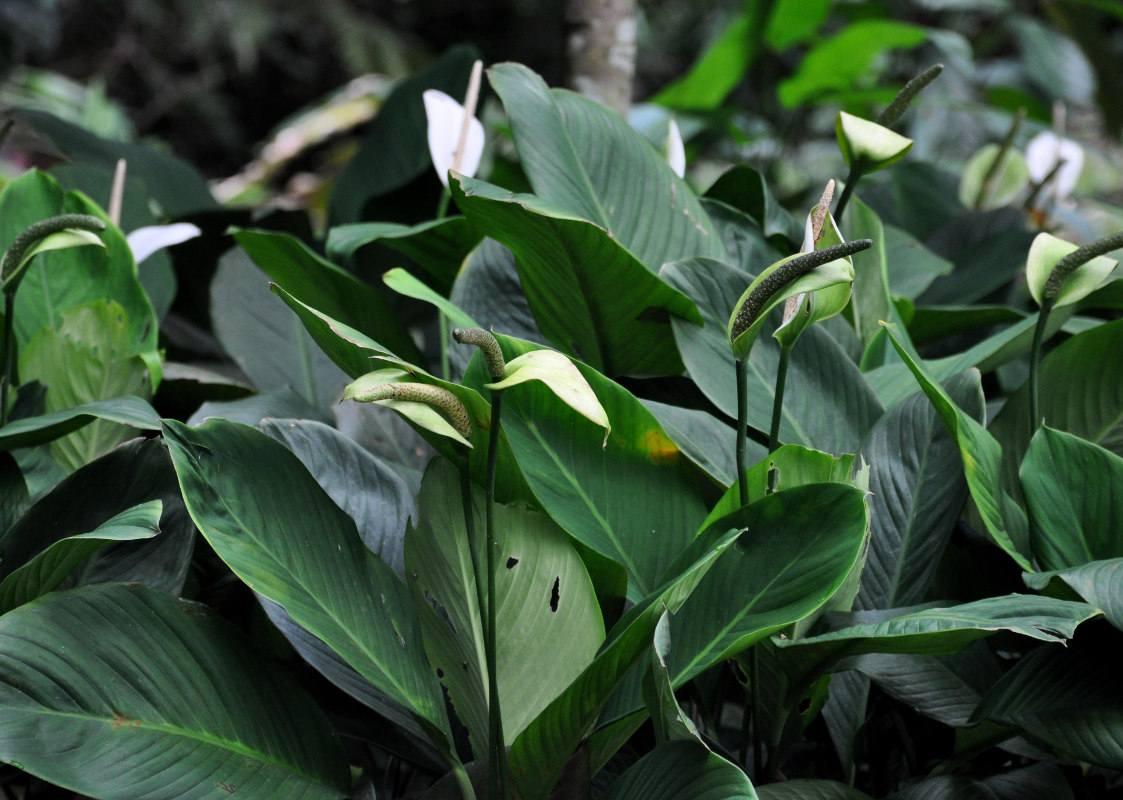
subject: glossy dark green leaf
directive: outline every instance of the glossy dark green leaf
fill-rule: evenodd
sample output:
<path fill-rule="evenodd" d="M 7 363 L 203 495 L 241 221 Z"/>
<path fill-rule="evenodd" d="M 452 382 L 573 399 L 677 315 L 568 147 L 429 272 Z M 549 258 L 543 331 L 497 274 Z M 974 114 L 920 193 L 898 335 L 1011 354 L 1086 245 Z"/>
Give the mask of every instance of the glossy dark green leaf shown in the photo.
<path fill-rule="evenodd" d="M 1087 602 L 1103 610 L 1106 618 L 1116 627 L 1123 630 L 1123 557 L 1093 561 L 1058 570 L 1024 574 L 1023 578 L 1028 587 L 1041 591 L 1045 590 L 1052 581 L 1059 580 L 1066 584 Z"/>
<path fill-rule="evenodd" d="M 521 65 L 507 63 L 491 67 L 487 72 L 492 85 L 504 104 L 520 159 L 536 195 L 562 211 L 598 225 L 649 269 L 655 271 L 666 261 L 695 256 L 722 257 L 723 250 L 720 238 L 689 185 L 676 175 L 664 159 L 620 115 L 593 100 L 566 90 L 550 90 L 539 76 Z"/>
<path fill-rule="evenodd" d="M 95 401 L 37 416 L 11 421 L 0 432 L 0 450 L 6 451 L 47 443 L 76 430 L 96 419 L 104 419 L 142 430 L 159 430 L 159 416 L 150 404 L 138 397 L 119 397 L 109 400 Z"/>
<path fill-rule="evenodd" d="M 683 452 L 690 459 L 722 486 L 728 487 L 736 481 L 735 445 L 736 441 L 735 429 L 708 412 L 696 409 L 688 409 L 644 399 L 642 403 L 654 416 L 668 436 Z M 763 445 L 750 441 L 746 445 L 746 458 L 750 463 L 758 461 L 766 455 L 767 451 Z"/>
<path fill-rule="evenodd" d="M 56 541 L 29 561 L 10 572 L 0 584 L 0 615 L 28 602 L 58 587 L 83 560 L 112 542 L 150 538 L 159 532 L 158 522 L 163 508 L 161 500 L 152 500 L 119 513 L 89 532 L 78 534 Z"/>
<path fill-rule="evenodd" d="M 256 427 L 263 419 L 270 418 L 312 420 L 327 424 L 333 422 L 331 411 L 321 406 L 316 406 L 290 388 L 277 389 L 227 401 L 208 401 L 201 404 L 187 420 L 191 427 L 212 418 L 220 418 Z"/>
<path fill-rule="evenodd" d="M 918 394 L 893 407 L 872 429 L 860 453 L 871 466 L 870 482 L 872 525 L 870 548 L 856 607 L 863 609 L 888 608 L 912 605 L 923 600 L 967 495 L 967 485 L 962 476 L 960 451 L 925 395 Z M 983 393 L 977 374 L 963 373 L 944 384 L 950 398 L 967 416 L 982 421 L 984 411 Z"/>
<path fill-rule="evenodd" d="M 859 370 L 821 326 L 812 326 L 792 351 L 779 439 L 838 454 L 856 452 L 862 438 L 883 411 Z M 703 326 L 672 317 L 672 328 L 689 375 L 716 407 L 736 419 L 735 363 L 726 333 L 730 312 L 753 278 L 725 264 L 705 258 L 670 263 L 661 270 L 665 279 L 694 300 L 703 316 Z M 779 348 L 771 336 L 773 325 L 771 320 L 763 329 L 748 361 L 748 424 L 762 432 L 770 429 Z"/>
<path fill-rule="evenodd" d="M 800 241 L 802 235 L 800 223 L 781 205 L 772 192 L 760 170 L 745 164 L 738 164 L 725 171 L 705 192 L 705 198 L 722 202 L 745 213 L 757 222 L 770 243 L 788 252 L 792 246 Z M 738 264 L 741 268 L 752 273 L 758 272 L 774 260 L 774 258 L 760 264 Z"/>
<path fill-rule="evenodd" d="M 758 796 L 742 769 L 712 752 L 699 742 L 682 741 L 666 743 L 658 746 L 626 771 L 612 786 L 606 796 L 606 800 L 755 800 Z"/>
<path fill-rule="evenodd" d="M 684 294 L 669 287 L 605 229 L 530 195 L 516 195 L 477 180 L 463 179 L 453 182 L 453 193 L 459 207 L 481 229 L 514 252 L 522 285 L 539 328 L 559 349 L 608 374 L 676 374 L 681 368 L 668 324 L 654 317 L 660 312 L 697 320 L 694 304 Z"/>
<path fill-rule="evenodd" d="M 521 284 L 514 256 L 511 251 L 492 239 L 485 239 L 466 259 L 454 283 L 450 298 L 455 304 L 473 317 L 486 329 L 545 345 L 547 341 L 538 327 Z"/>
<path fill-rule="evenodd" d="M 1041 647 L 1023 658 L 998 682 L 977 707 L 972 722 L 988 719 L 1016 725 L 1055 748 L 1063 755 L 1117 770 L 1123 767 L 1123 698 L 1117 690 L 1114 642 L 1093 639 L 1075 641 L 1065 648 Z"/>
<path fill-rule="evenodd" d="M 420 360 L 419 351 L 400 321 L 393 296 L 384 289 L 370 286 L 318 255 L 296 237 L 283 233 L 235 229 L 233 236 L 250 257 L 269 278 L 305 303 L 369 335 L 408 360 Z"/>
<path fill-rule="evenodd" d="M 1029 513 L 1031 550 L 1041 565 L 1049 570 L 1078 566 L 1090 561 L 1123 557 L 1123 542 L 1119 534 L 1123 526 L 1123 494 L 1118 490 L 1123 484 L 1123 459 L 1099 446 L 1072 435 L 1043 426 L 1034 435 L 1022 464 L 1020 475 Z"/>
<path fill-rule="evenodd" d="M 827 780 L 805 779 L 796 779 L 762 786 L 757 789 L 758 800 L 869 800 L 869 796 L 845 784 Z"/>
<path fill-rule="evenodd" d="M 3 616 L 0 627 L 0 758 L 41 777 L 79 792 L 105 798 L 208 798 L 223 793 L 275 798 L 342 798 L 348 796 L 349 775 L 344 751 L 325 716 L 302 690 L 250 647 L 235 630 L 206 607 L 136 585 L 107 584 L 51 594 Z"/>
<path fill-rule="evenodd" d="M 894 295 L 913 299 L 920 295 L 937 278 L 951 273 L 955 266 L 950 261 L 935 254 L 921 242 L 899 227 L 886 225 L 884 229 L 886 257 L 890 291 Z"/>
<path fill-rule="evenodd" d="M 980 300 L 1003 286 L 1025 269 L 1025 258 L 1034 236 L 1026 230 L 1023 212 L 1009 207 L 992 211 L 963 214 L 952 219 L 923 241 L 933 251 L 956 265 L 952 273 L 933 282 L 917 300 L 926 305 L 965 305 Z"/>
<path fill-rule="evenodd" d="M 353 522 L 322 490 L 296 457 L 284 446 L 252 428 L 215 419 L 195 429 L 166 420 L 164 430 L 189 511 L 205 537 L 236 574 L 254 590 L 283 606 L 297 622 L 341 654 L 354 669 L 437 731 L 448 726 L 439 689 L 428 668 L 421 642 L 420 626 L 411 607 L 405 584 L 363 544 Z"/>
<path fill-rule="evenodd" d="M 870 343 L 882 333 L 878 320 L 891 321 L 896 312 L 890 296 L 887 247 L 884 227 L 876 213 L 858 199 L 854 199 L 846 218 L 846 235 L 848 239 L 870 238 L 874 242 L 869 252 L 853 258 L 855 274 L 851 304 L 854 325 L 862 342 L 864 352 L 868 351 Z M 868 365 L 864 362 L 862 367 L 869 369 Z"/>
<path fill-rule="evenodd" d="M 670 741 L 689 740 L 704 744 L 694 722 L 683 710 L 674 694 L 674 688 L 669 669 L 669 660 L 672 647 L 670 633 L 670 615 L 664 615 L 657 624 L 652 645 L 651 659 L 643 678 L 643 698 L 654 729 L 656 742 L 660 744 Z"/>
<path fill-rule="evenodd" d="M 628 574 L 628 598 L 636 602 L 650 593 L 673 560 L 691 540 L 706 512 L 705 487 L 697 470 L 667 436 L 651 413 L 628 391 L 584 364 L 576 365 L 592 388 L 613 427 L 606 446 L 603 429 L 579 416 L 543 384 L 532 382 L 504 392 L 503 430 L 523 474 L 543 509 L 570 535 L 596 551 L 623 564 Z M 507 360 L 537 347 L 508 337 L 498 336 Z"/>

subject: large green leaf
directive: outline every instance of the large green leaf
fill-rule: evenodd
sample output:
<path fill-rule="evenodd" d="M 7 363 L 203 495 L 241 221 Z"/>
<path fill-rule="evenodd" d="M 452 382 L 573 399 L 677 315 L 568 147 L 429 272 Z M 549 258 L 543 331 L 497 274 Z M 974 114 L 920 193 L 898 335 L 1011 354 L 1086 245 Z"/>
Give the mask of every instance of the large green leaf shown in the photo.
<path fill-rule="evenodd" d="M 758 800 L 869 800 L 869 796 L 845 784 L 827 780 L 809 779 L 797 779 L 760 786 L 757 791 Z"/>
<path fill-rule="evenodd" d="M 891 320 L 896 312 L 890 296 L 887 251 L 885 229 L 876 213 L 855 197 L 846 220 L 846 237 L 851 240 L 869 238 L 874 241 L 870 253 L 854 260 L 855 274 L 851 306 L 853 313 L 853 321 L 863 346 L 863 351 L 867 351 L 874 338 L 883 335 L 878 320 Z M 864 362 L 863 367 L 868 369 L 869 365 Z"/>
<path fill-rule="evenodd" d="M 562 530 L 541 513 L 516 505 L 495 505 L 493 537 L 497 545 L 495 582 L 498 686 L 505 736 L 510 742 L 589 665 L 605 636 L 595 595 L 584 566 Z M 486 754 L 488 738 L 488 681 L 479 597 L 465 523 L 459 475 L 455 469 L 441 460 L 428 469 L 419 498 L 421 515 L 416 527 L 411 527 L 406 538 L 406 561 L 410 590 L 422 624 L 422 632 L 433 669 L 446 688 L 460 720 L 467 727 L 477 756 Z M 483 537 L 486 501 L 482 490 L 474 489 L 472 503 L 475 530 Z M 486 564 L 485 553 L 476 553 L 480 564 Z"/>
<path fill-rule="evenodd" d="M 966 498 L 967 488 L 960 469 L 961 459 L 956 442 L 951 437 L 926 396 L 920 393 L 892 408 L 873 428 L 860 453 L 871 466 L 872 532 L 869 553 L 856 606 L 861 609 L 893 608 L 922 602 Z M 954 403 L 973 419 L 983 419 L 984 401 L 977 373 L 964 373 L 948 381 L 945 388 Z"/>
<path fill-rule="evenodd" d="M 22 110 L 19 113 L 66 155 L 76 161 L 95 164 L 111 170 L 121 158 L 128 163 L 129 176 L 142 178 L 154 198 L 169 216 L 178 217 L 197 211 L 213 209 L 218 205 L 211 195 L 204 177 L 188 163 L 172 155 L 155 148 L 103 139 L 78 126 L 42 111 Z"/>
<path fill-rule="evenodd" d="M 87 247 L 44 253 L 31 264 L 21 281 L 15 304 L 15 333 L 20 346 L 25 344 L 45 327 L 57 327 L 61 313 L 86 303 L 114 301 L 125 310 L 127 323 L 127 356 L 155 351 L 157 335 L 157 322 L 154 311 L 137 278 L 137 269 L 124 235 L 115 225 L 110 224 L 99 235 L 106 249 Z M 72 213 L 89 214 L 106 220 L 104 212 L 85 196 L 75 192 L 64 192 L 50 175 L 31 170 L 6 185 L 0 195 L 0 250 L 6 249 L 17 235 L 32 224 L 59 214 Z"/>
<path fill-rule="evenodd" d="M 1115 641 L 1100 638 L 1085 641 L 1076 640 L 1066 648 L 1042 647 L 1025 657 L 999 681 L 980 703 L 973 716 L 973 722 L 989 719 L 1017 725 L 1058 750 L 1064 755 L 1116 770 L 1123 768 L 1123 698 L 1117 688 Z"/>
<path fill-rule="evenodd" d="M 741 768 L 714 753 L 699 742 L 680 741 L 661 744 L 629 768 L 613 785 L 605 796 L 606 800 L 756 800 L 757 796 L 750 781 Z"/>
<path fill-rule="evenodd" d="M 103 419 L 142 430 L 159 430 L 159 414 L 145 401 L 138 397 L 118 397 L 111 399 L 87 403 L 32 417 L 11 421 L 0 431 L 0 450 L 5 451 L 34 446 L 52 441 L 76 430 L 96 419 Z"/>
<path fill-rule="evenodd" d="M 626 678 L 638 658 L 650 647 L 656 627 L 665 612 L 676 613 L 719 556 L 742 534 L 736 519 L 722 519 L 698 535 L 667 571 L 669 577 L 653 592 L 631 608 L 609 633 L 605 643 L 591 665 L 516 738 L 511 747 L 511 767 L 521 795 L 526 800 L 544 800 L 562 773 L 570 756 L 593 725 L 611 696 Z"/>
<path fill-rule="evenodd" d="M 825 634 L 794 640 L 775 640 L 782 661 L 791 671 L 816 677 L 844 657 L 873 653 L 909 653 L 925 655 L 944 655 L 959 651 L 976 640 L 1004 630 L 1047 642 L 1061 642 L 1072 637 L 1077 625 L 1102 613 L 1098 609 L 1086 604 L 1044 597 L 1012 594 L 944 608 L 924 608 L 888 617 L 885 612 L 876 612 L 881 621 L 858 624 Z"/>
<path fill-rule="evenodd" d="M 856 452 L 863 437 L 882 412 L 881 406 L 856 366 L 822 326 L 811 326 L 792 351 L 780 431 L 781 440 L 838 454 Z M 707 259 L 693 259 L 667 264 L 661 272 L 667 281 L 693 299 L 704 317 L 702 327 L 684 319 L 672 318 L 673 331 L 689 375 L 717 408 L 736 419 L 736 388 L 734 360 L 726 332 L 729 315 L 752 277 L 720 262 Z M 765 432 L 770 427 L 780 347 L 771 336 L 774 320 L 768 321 L 753 349 L 747 364 L 749 426 Z"/>
<path fill-rule="evenodd" d="M 462 178 L 451 185 L 458 206 L 482 230 L 509 248 L 515 255 L 521 283 L 539 328 L 564 352 L 574 355 L 607 374 L 676 374 L 682 368 L 666 321 L 648 318 L 659 310 L 696 321 L 698 317 L 693 302 L 680 292 L 667 286 L 614 236 L 599 225 L 577 217 L 563 207 L 530 195 L 517 195 L 478 180 Z"/>
<path fill-rule="evenodd" d="M 248 645 L 235 630 L 205 607 L 136 585 L 105 584 L 49 595 L 0 617 L 0 759 L 82 794 L 126 800 L 219 797 L 220 793 L 277 798 L 342 798 L 349 795 L 347 758 L 327 719 L 307 695 Z"/>
<path fill-rule="evenodd" d="M 684 408 L 641 398 L 642 403 L 654 416 L 667 435 L 683 452 L 691 460 L 722 486 L 728 487 L 736 482 L 735 444 L 736 438 L 735 429 L 710 413 L 703 410 Z M 765 456 L 768 450 L 762 445 L 748 440 L 746 444 L 746 457 L 749 462 L 757 461 Z"/>
<path fill-rule="evenodd" d="M 491 84 L 504 103 L 522 166 L 536 194 L 559 209 L 602 227 L 612 238 L 653 271 L 665 262 L 695 256 L 721 257 L 724 253 L 719 236 L 689 185 L 675 174 L 663 158 L 619 115 L 595 101 L 566 90 L 550 90 L 540 77 L 522 65 L 506 63 L 488 69 Z"/>
<path fill-rule="evenodd" d="M 68 475 L 36 502 L 7 530 L 0 535 L 0 577 L 24 564 L 55 542 L 94 530 L 122 512 L 155 500 L 163 504 L 159 522 L 160 535 L 148 539 L 112 544 L 92 556 L 73 576 L 79 582 L 136 581 L 164 591 L 179 592 L 184 585 L 195 541 L 195 528 L 187 513 L 167 451 L 159 439 L 134 439 Z"/>
<path fill-rule="evenodd" d="M 159 532 L 158 522 L 162 512 L 162 502 L 157 499 L 126 510 L 107 520 L 91 532 L 78 534 L 55 542 L 25 564 L 11 571 L 0 583 L 0 615 L 34 599 L 58 587 L 80 563 L 95 552 L 115 541 L 127 541 L 153 537 Z"/>
<path fill-rule="evenodd" d="M 283 606 L 295 620 L 342 655 L 360 674 L 436 729 L 446 730 L 447 721 L 439 687 L 430 672 L 422 646 L 420 626 L 410 605 L 407 588 L 391 569 L 364 546 L 352 520 L 328 497 L 295 456 L 281 444 L 251 428 L 215 419 L 195 429 L 167 420 L 163 427 L 188 508 L 203 535 L 236 574 L 257 592 Z"/>
<path fill-rule="evenodd" d="M 1023 569 L 1031 571 L 1027 543 L 1021 529 L 1025 519 L 1018 516 L 1021 512 L 1001 486 L 1000 476 L 1002 448 L 990 433 L 980 423 L 957 406 L 948 394 L 909 353 L 906 345 L 897 338 L 901 335 L 888 325 L 886 329 L 894 347 L 911 371 L 934 406 L 944 424 L 955 439 L 959 449 L 970 493 L 978 508 L 990 537 Z"/>
<path fill-rule="evenodd" d="M 1103 610 L 1106 618 L 1116 627 L 1123 630 L 1123 557 L 1093 561 L 1064 569 L 1035 573 L 1025 573 L 1023 577 L 1028 587 L 1041 591 L 1045 590 L 1052 581 L 1057 580 L 1066 584 L 1087 602 Z"/>
<path fill-rule="evenodd" d="M 149 396 L 152 383 L 144 359 L 130 353 L 130 328 L 125 310 L 115 302 L 93 302 L 62 313 L 60 326 L 45 328 L 27 344 L 20 357 L 20 375 L 25 380 L 35 380 L 47 386 L 46 411 L 52 413 L 94 402 L 135 395 Z M 116 423 L 102 415 L 52 443 L 50 452 L 68 472 L 90 461 L 136 434 L 132 427 Z M 70 416 L 70 422 L 78 421 L 82 417 Z"/>
<path fill-rule="evenodd" d="M 320 256 L 298 239 L 285 233 L 235 229 L 234 238 L 263 272 L 292 295 L 310 306 L 367 334 L 405 359 L 419 361 L 420 353 L 399 318 L 394 299 L 388 292 L 368 285 Z"/>
<path fill-rule="evenodd" d="M 775 197 L 760 170 L 745 164 L 738 164 L 725 171 L 705 192 L 704 201 L 719 201 L 743 212 L 758 224 L 763 234 L 772 245 L 787 252 L 802 239 L 802 227 Z M 754 273 L 776 260 L 775 256 L 754 264 L 738 264 L 745 270 Z"/>
<path fill-rule="evenodd" d="M 631 393 L 589 367 L 576 364 L 608 416 L 613 429 L 605 446 L 603 429 L 580 417 L 548 388 L 536 380 L 504 392 L 503 428 L 518 465 L 542 507 L 567 533 L 599 553 L 623 564 L 628 574 L 628 597 L 635 602 L 649 594 L 674 558 L 688 545 L 706 512 L 705 485 L 701 475 L 663 431 L 656 419 Z M 498 339 L 507 360 L 538 347 L 533 344 L 500 335 Z M 479 366 L 471 369 L 465 380 L 469 385 L 488 382 Z"/>
<path fill-rule="evenodd" d="M 1031 549 L 1043 569 L 1053 570 L 1077 566 L 1093 560 L 1123 557 L 1123 493 L 1118 488 L 1123 485 L 1123 459 L 1099 446 L 1072 435 L 1043 426 L 1032 439 L 1021 468 L 1021 479 L 1029 513 Z"/>
<path fill-rule="evenodd" d="M 863 551 L 868 517 L 863 492 L 855 487 L 832 483 L 801 486 L 767 496 L 734 513 L 738 522 L 749 530 L 708 574 L 673 620 L 671 672 L 677 686 L 714 664 L 743 650 L 772 633 L 813 613 L 834 595 Z"/>

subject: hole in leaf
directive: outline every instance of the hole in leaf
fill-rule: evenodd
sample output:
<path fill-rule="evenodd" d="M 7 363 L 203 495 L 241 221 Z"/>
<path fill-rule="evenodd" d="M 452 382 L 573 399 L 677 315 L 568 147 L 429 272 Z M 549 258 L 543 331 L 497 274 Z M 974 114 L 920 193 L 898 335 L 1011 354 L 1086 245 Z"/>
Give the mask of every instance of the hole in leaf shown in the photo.
<path fill-rule="evenodd" d="M 468 663 L 465 659 L 465 661 L 462 661 L 460 665 L 462 670 L 466 672 L 468 671 Z"/>
<path fill-rule="evenodd" d="M 553 585 L 550 601 L 551 612 L 557 613 L 560 596 L 560 576 L 557 576 Z"/>
<path fill-rule="evenodd" d="M 811 699 L 807 697 L 801 699 L 798 705 L 798 713 L 803 714 L 807 713 L 811 706 Z"/>
<path fill-rule="evenodd" d="M 439 679 L 443 679 L 444 677 L 444 670 L 438 667 L 436 670 L 436 674 Z"/>
<path fill-rule="evenodd" d="M 506 562 L 506 567 L 509 571 L 511 569 L 519 563 L 519 559 L 514 557 L 509 557 Z"/>

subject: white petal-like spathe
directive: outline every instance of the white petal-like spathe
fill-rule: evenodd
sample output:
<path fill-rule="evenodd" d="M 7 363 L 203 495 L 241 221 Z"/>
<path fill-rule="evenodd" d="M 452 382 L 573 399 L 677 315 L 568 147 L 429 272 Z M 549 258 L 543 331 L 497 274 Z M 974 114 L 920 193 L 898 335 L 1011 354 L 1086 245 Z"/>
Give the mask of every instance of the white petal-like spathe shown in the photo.
<path fill-rule="evenodd" d="M 423 93 L 428 125 L 427 130 L 428 144 L 433 164 L 442 183 L 448 187 L 448 172 L 453 166 L 465 114 L 465 109 L 459 102 L 443 92 L 430 89 Z M 482 124 L 473 117 L 470 124 L 464 152 L 457 171 L 470 177 L 474 176 L 479 166 L 484 146 L 485 137 Z"/>
<path fill-rule="evenodd" d="M 669 121 L 666 145 L 666 158 L 670 166 L 679 177 L 684 177 L 686 164 L 684 144 L 678 124 L 673 118 Z"/>
<path fill-rule="evenodd" d="M 1080 145 L 1072 140 L 1060 137 L 1050 131 L 1043 131 L 1032 138 L 1027 144 L 1025 152 L 1026 163 L 1031 179 L 1036 182 L 1042 181 L 1060 160 L 1064 161 L 1053 180 L 1051 194 L 1059 201 L 1071 195 L 1081 174 L 1084 163 L 1084 152 Z"/>
<path fill-rule="evenodd" d="M 138 228 L 127 235 L 127 243 L 133 255 L 135 263 L 139 265 L 151 255 L 158 250 L 178 244 L 201 235 L 201 231 L 196 225 L 189 223 L 175 223 L 168 225 L 161 225 Z"/>

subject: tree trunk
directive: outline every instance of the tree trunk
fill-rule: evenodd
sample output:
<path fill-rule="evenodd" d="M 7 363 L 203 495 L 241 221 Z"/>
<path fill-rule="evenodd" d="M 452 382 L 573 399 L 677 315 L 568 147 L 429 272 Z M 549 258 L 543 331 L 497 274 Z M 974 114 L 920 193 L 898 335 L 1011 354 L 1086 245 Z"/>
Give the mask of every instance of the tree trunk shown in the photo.
<path fill-rule="evenodd" d="M 566 21 L 570 31 L 568 40 L 569 80 L 570 87 L 619 111 L 622 115 L 626 115 L 630 106 L 636 54 L 636 0 L 567 0 Z"/>

